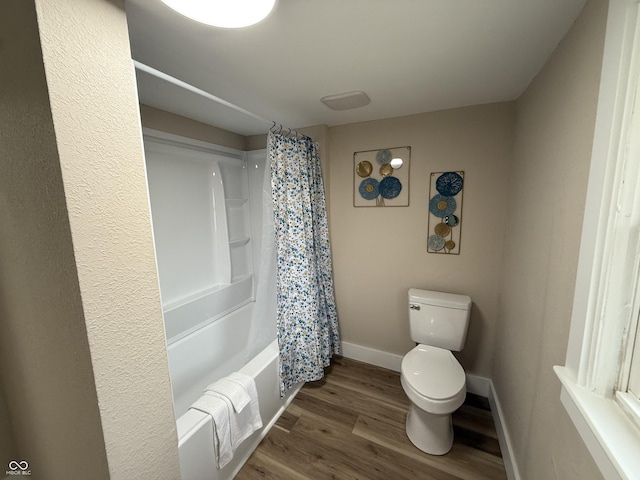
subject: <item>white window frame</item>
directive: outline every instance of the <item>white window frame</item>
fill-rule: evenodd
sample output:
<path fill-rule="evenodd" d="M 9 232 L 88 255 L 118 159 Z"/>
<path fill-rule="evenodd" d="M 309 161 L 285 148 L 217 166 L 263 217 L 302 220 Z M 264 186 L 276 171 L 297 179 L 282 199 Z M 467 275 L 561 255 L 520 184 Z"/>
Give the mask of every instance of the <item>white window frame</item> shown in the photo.
<path fill-rule="evenodd" d="M 640 401 L 640 326 L 637 322 L 634 335 L 635 345 L 630 359 L 632 364 L 629 367 L 627 390 L 631 393 Z"/>
<path fill-rule="evenodd" d="M 637 230 L 640 226 L 640 155 L 629 155 L 627 150 L 632 118 L 632 105 L 639 99 L 635 98 L 640 70 L 640 39 L 639 0 L 610 0 L 597 116 L 578 267 L 569 341 L 565 366 L 554 368 L 562 384 L 561 400 L 603 475 L 607 479 L 635 479 L 640 471 L 640 402 L 626 393 L 631 362 L 631 356 L 640 307 L 639 283 L 640 249 Z"/>

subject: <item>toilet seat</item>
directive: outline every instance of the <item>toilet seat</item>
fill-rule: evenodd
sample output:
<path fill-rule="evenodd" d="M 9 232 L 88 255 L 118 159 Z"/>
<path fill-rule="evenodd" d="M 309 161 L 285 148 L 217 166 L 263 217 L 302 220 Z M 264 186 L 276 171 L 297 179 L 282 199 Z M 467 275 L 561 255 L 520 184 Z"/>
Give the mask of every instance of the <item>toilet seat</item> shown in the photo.
<path fill-rule="evenodd" d="M 463 404 L 466 393 L 465 385 L 466 381 L 465 373 L 461 365 L 449 350 L 426 345 L 419 345 L 404 356 L 401 367 L 401 382 L 408 396 L 419 408 L 434 413 L 451 413 Z"/>

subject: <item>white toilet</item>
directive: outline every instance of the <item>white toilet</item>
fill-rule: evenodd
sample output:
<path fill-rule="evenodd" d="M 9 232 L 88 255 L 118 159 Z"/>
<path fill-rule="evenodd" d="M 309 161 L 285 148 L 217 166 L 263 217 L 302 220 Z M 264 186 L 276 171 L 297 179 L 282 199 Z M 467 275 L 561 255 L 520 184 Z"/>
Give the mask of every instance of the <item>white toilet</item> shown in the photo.
<path fill-rule="evenodd" d="M 406 424 L 407 435 L 413 444 L 422 451 L 434 455 L 444 455 L 451 449 L 453 442 L 453 430 L 451 414 L 463 404 L 466 395 L 465 372 L 451 351 L 461 351 L 466 339 L 471 303 L 469 296 L 414 289 L 410 289 L 408 296 L 411 339 L 419 344 L 403 357 L 401 368 L 401 384 L 411 403 Z"/>

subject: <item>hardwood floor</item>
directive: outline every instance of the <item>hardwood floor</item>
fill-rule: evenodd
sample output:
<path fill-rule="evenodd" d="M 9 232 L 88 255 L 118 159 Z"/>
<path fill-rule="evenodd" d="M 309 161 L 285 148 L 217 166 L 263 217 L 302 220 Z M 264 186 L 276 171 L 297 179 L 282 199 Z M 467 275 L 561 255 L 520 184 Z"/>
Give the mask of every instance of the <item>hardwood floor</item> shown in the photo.
<path fill-rule="evenodd" d="M 335 357 L 323 380 L 305 385 L 255 451 L 235 478 L 239 480 L 269 479 L 280 480 L 366 480 L 385 479 L 482 480 L 507 479 L 491 414 L 485 398 L 468 395 L 466 404 L 454 414 L 455 441 L 452 450 L 444 456 L 431 456 L 420 451 L 406 438 L 405 423 L 409 403 L 400 384 L 400 377 L 398 373 L 345 358 Z"/>

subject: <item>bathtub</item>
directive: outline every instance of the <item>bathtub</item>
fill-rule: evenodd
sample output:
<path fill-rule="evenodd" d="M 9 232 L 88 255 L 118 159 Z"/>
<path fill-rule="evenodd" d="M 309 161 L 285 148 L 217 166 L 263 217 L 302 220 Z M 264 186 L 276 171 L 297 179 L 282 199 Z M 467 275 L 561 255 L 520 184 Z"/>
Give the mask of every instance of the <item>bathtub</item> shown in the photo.
<path fill-rule="evenodd" d="M 279 397 L 278 351 L 276 335 L 275 255 L 273 221 L 263 222 L 263 211 L 271 212 L 269 204 L 262 203 L 270 198 L 270 178 L 266 174 L 266 150 L 242 152 L 151 130 L 145 130 L 145 155 L 167 345 L 167 352 L 179 441 L 179 454 L 183 480 L 228 480 L 234 476 L 295 394 L 296 388 L 284 400 Z M 221 470 L 216 469 L 213 448 L 213 428 L 211 416 L 188 408 L 202 395 L 205 386 L 237 370 L 255 378 L 263 426 L 237 449 L 232 461 Z M 189 242 L 185 248 L 184 232 L 188 232 Z"/>
<path fill-rule="evenodd" d="M 255 302 L 250 303 L 168 345 L 168 352 L 179 443 L 179 452 L 182 480 L 227 480 L 234 477 L 298 391 L 301 385 L 294 389 L 282 400 L 279 394 L 278 361 L 278 345 L 275 339 L 268 344 L 251 359 L 247 359 L 248 343 L 252 312 Z M 264 426 L 239 446 L 231 462 L 219 471 L 216 467 L 213 449 L 213 428 L 211 416 L 188 408 L 201 395 L 205 386 L 235 371 L 239 371 L 253 377 L 256 383 L 262 420 Z"/>

